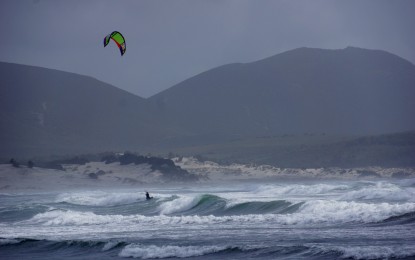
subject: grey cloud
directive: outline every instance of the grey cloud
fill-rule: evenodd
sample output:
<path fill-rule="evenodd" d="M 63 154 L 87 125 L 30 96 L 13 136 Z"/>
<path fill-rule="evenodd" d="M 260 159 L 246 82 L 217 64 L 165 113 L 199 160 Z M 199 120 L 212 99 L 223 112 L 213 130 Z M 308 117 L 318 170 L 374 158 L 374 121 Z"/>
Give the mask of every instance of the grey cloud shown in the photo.
<path fill-rule="evenodd" d="M 360 47 L 385 50 L 397 54 L 415 63 L 415 36 L 413 32 L 415 1 L 355 1 L 318 1 L 295 0 L 291 1 L 245 0 L 202 1 L 188 0 L 160 1 L 156 0 L 140 1 L 23 1 L 5 0 L 0 2 L 0 28 L 3 35 L 0 45 L 0 60 L 59 69 L 92 76 L 126 90 L 144 97 L 150 96 L 204 70 L 227 63 L 253 61 L 298 47 L 343 48 L 349 45 Z M 112 45 L 104 49 L 102 45 L 102 38 L 113 30 L 120 30 L 127 39 L 127 53 L 122 58 Z"/>

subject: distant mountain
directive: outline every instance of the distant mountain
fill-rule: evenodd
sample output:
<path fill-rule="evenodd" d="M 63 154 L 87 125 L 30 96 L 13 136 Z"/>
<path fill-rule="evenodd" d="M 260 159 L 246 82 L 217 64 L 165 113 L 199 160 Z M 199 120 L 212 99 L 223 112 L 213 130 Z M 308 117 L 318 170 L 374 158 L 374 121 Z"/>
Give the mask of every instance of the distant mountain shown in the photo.
<path fill-rule="evenodd" d="M 174 151 L 191 146 L 218 145 L 234 140 L 271 136 L 315 134 L 320 135 L 372 135 L 415 130 L 415 66 L 402 58 L 386 52 L 348 47 L 341 50 L 329 50 L 302 48 L 289 51 L 255 62 L 243 64 L 231 64 L 212 69 L 182 82 L 148 99 L 144 99 L 90 77 L 49 69 L 0 62 L 0 158 L 57 154 L 73 154 L 112 151 Z"/>
<path fill-rule="evenodd" d="M 144 99 L 90 77 L 54 70 L 29 66 L 6 63 L 0 63 L 0 156 L 12 156 L 80 153 L 113 150 L 137 149 L 163 135 L 168 128 L 160 123 L 147 105 Z"/>
<path fill-rule="evenodd" d="M 164 116 L 165 120 L 184 127 L 195 136 L 223 135 L 248 136 L 279 134 L 323 133 L 332 134 L 356 134 L 360 135 L 390 133 L 415 129 L 415 66 L 402 58 L 384 51 L 372 50 L 350 47 L 340 50 L 328 50 L 308 48 L 295 49 L 259 61 L 243 64 L 231 64 L 212 69 L 182 82 L 148 99 Z"/>

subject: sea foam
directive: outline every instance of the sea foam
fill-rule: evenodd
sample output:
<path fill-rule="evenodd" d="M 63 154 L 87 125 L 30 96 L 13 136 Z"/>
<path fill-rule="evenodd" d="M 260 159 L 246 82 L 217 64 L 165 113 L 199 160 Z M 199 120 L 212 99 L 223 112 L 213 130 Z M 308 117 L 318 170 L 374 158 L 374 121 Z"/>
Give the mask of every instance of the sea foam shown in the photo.
<path fill-rule="evenodd" d="M 91 192 L 64 193 L 57 196 L 56 201 L 57 203 L 62 202 L 78 205 L 89 206 L 110 206 L 126 204 L 133 203 L 140 199 L 144 199 L 144 195 L 136 192 L 124 193 L 115 193 L 96 191 Z"/>
<path fill-rule="evenodd" d="M 372 186 L 366 186 L 354 191 L 350 191 L 342 195 L 339 199 L 348 200 L 372 200 L 393 201 L 415 201 L 415 188 L 402 188 L 394 184 L 390 183 L 381 182 L 377 182 Z"/>
<path fill-rule="evenodd" d="M 0 246 L 8 245 L 17 244 L 21 243 L 23 241 L 20 239 L 4 238 L 0 238 Z"/>
<path fill-rule="evenodd" d="M 332 248 L 342 254 L 342 258 L 349 259 L 380 259 L 399 258 L 403 258 L 413 256 L 415 255 L 415 246 L 352 246 L 348 247 L 342 246 L 344 247 L 336 247 Z"/>
<path fill-rule="evenodd" d="M 257 194 L 261 194 L 269 196 L 272 195 L 315 195 L 333 192 L 338 192 L 346 190 L 350 188 L 348 185 L 323 184 L 305 185 L 295 184 L 289 185 L 261 185 L 253 191 Z"/>
<path fill-rule="evenodd" d="M 130 257 L 146 259 L 157 258 L 167 258 L 176 257 L 180 258 L 200 256 L 215 253 L 229 249 L 225 246 L 174 246 L 168 245 L 164 246 L 146 245 L 135 244 L 131 244 L 126 246 L 119 254 L 119 256 L 124 257 Z"/>

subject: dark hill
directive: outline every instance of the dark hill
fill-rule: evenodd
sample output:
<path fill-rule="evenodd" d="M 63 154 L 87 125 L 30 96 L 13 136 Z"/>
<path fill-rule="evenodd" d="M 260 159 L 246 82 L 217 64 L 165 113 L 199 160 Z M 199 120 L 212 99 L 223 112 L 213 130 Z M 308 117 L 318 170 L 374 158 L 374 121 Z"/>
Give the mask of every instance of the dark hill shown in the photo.
<path fill-rule="evenodd" d="M 415 122 L 413 114 L 415 110 L 415 65 L 395 55 L 382 51 L 349 47 L 341 50 L 329 50 L 306 48 L 301 48 L 286 52 L 255 62 L 243 64 L 230 64 L 207 71 L 180 83 L 150 98 L 152 105 L 162 112 L 166 120 L 184 127 L 197 136 L 221 135 L 250 136 L 281 134 L 323 133 L 332 134 L 356 134 L 360 135 L 390 133 L 415 129 Z"/>
<path fill-rule="evenodd" d="M 230 64 L 207 71 L 180 83 L 146 100 L 90 77 L 48 69 L 0 62 L 0 158 L 56 154 L 74 154 L 110 151 L 172 151 L 205 145 L 220 146 L 234 140 L 255 140 L 259 137 L 293 135 L 297 136 L 310 135 L 373 135 L 406 131 L 415 129 L 413 114 L 415 110 L 415 66 L 402 58 L 386 52 L 348 47 L 341 50 L 329 50 L 302 48 L 289 51 L 255 62 L 243 64 Z M 263 152 L 263 146 L 254 145 Z"/>
<path fill-rule="evenodd" d="M 144 99 L 90 77 L 54 70 L 29 66 L 6 63 L 0 63 L 0 156 L 13 156 L 36 155 L 80 153 L 114 150 L 136 149 L 152 141 L 161 135 L 167 127 L 161 126 Z"/>

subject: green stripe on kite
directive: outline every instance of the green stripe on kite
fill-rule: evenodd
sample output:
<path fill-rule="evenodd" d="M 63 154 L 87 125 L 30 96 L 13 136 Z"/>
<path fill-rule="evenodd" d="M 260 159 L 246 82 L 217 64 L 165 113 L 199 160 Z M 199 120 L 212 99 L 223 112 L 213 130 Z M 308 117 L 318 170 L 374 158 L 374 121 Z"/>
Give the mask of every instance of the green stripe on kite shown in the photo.
<path fill-rule="evenodd" d="M 111 38 L 114 42 L 115 42 L 119 49 L 122 57 L 124 54 L 126 50 L 126 46 L 125 39 L 122 34 L 117 31 L 115 31 L 105 37 L 104 40 L 104 47 L 108 45 Z"/>

